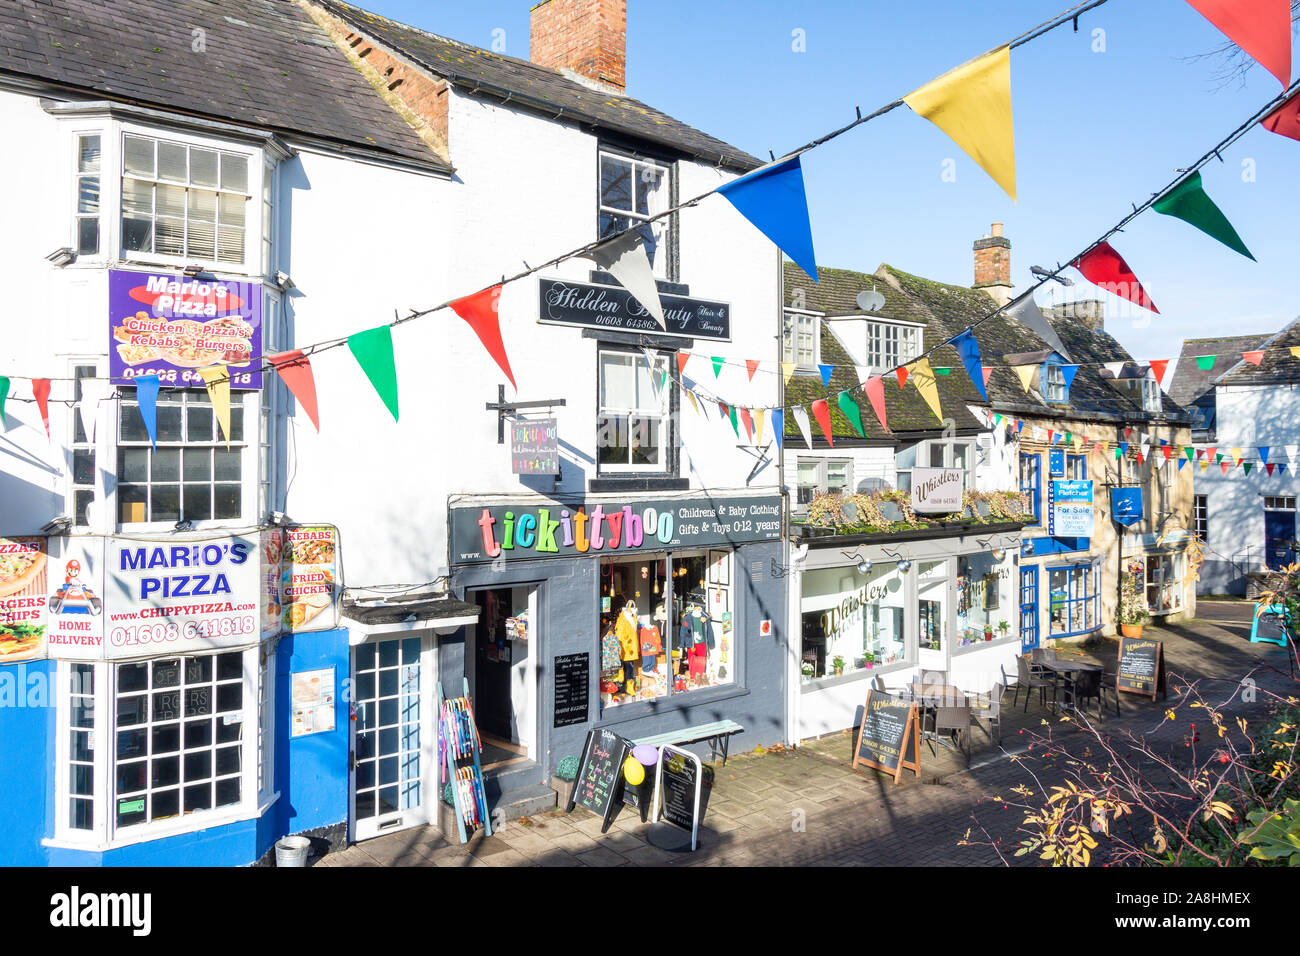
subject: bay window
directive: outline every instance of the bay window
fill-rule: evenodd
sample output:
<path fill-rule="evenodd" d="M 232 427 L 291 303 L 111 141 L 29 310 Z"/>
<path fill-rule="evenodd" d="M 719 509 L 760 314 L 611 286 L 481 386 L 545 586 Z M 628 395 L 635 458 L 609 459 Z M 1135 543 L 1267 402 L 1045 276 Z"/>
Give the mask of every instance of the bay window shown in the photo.
<path fill-rule="evenodd" d="M 1089 632 L 1099 626 L 1098 615 L 1098 581 L 1100 576 L 1091 565 L 1083 565 L 1048 569 L 1049 597 L 1049 633 L 1052 638 L 1072 636 Z"/>
<path fill-rule="evenodd" d="M 852 567 L 829 568 L 807 571 L 803 577 L 801 603 L 802 625 L 802 673 L 805 680 L 882 669 L 908 663 L 905 623 L 905 575 L 894 562 L 876 564 L 865 576 Z"/>
<path fill-rule="evenodd" d="M 958 646 L 968 646 L 1013 638 L 1012 621 L 1015 609 L 1012 603 L 1012 565 L 1010 555 L 1004 551 L 999 559 L 991 552 L 980 552 L 958 558 L 957 597 L 957 624 Z"/>
<path fill-rule="evenodd" d="M 1146 557 L 1145 568 L 1146 605 L 1150 614 L 1155 615 L 1169 614 L 1181 610 L 1183 556 L 1179 554 L 1153 554 Z"/>
<path fill-rule="evenodd" d="M 100 251 L 100 219 L 102 138 L 100 132 L 77 134 L 76 139 L 75 184 L 76 188 L 75 225 L 75 241 L 73 247 L 78 255 L 98 255 Z"/>

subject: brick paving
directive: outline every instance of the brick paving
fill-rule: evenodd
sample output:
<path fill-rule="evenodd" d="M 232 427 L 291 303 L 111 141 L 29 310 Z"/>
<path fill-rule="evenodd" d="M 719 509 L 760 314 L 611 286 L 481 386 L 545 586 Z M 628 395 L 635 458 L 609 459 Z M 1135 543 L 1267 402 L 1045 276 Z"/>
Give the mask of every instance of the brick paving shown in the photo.
<path fill-rule="evenodd" d="M 624 809 L 604 835 L 598 819 L 581 809 L 567 815 L 560 810 L 510 822 L 490 838 L 477 834 L 466 844 L 446 841 L 435 828 L 418 828 L 367 841 L 315 861 L 318 866 L 650 866 L 851 865 L 989 866 L 1003 863 L 992 847 L 957 845 L 972 825 L 1008 847 L 1023 838 L 1016 831 L 1023 815 L 995 798 L 1015 799 L 1010 788 L 1025 784 L 1035 790 L 1064 781 L 1067 769 L 1053 758 L 1013 759 L 1026 753 L 1025 732 L 1047 732 L 1079 753 L 1087 744 L 1084 730 L 1042 710 L 1034 699 L 1027 710 L 1006 711 L 1001 748 L 977 728 L 969 769 L 963 756 L 937 746 L 935 755 L 922 745 L 920 779 L 906 771 L 899 783 L 878 771 L 850 769 L 851 731 L 805 742 L 797 749 L 733 755 L 725 766 L 717 765 L 696 853 L 666 851 L 647 842 L 648 827 L 633 810 Z M 1097 726 L 1114 739 L 1129 731 L 1179 760 L 1188 729 L 1185 721 L 1165 722 L 1165 709 L 1176 701 L 1179 678 L 1202 681 L 1202 692 L 1211 701 L 1225 700 L 1248 672 L 1262 689 L 1295 693 L 1284 649 L 1270 644 L 1248 644 L 1251 603 L 1201 601 L 1197 621 L 1147 629 L 1163 642 L 1170 689 L 1169 704 L 1122 694 L 1122 715 L 1107 710 Z M 1224 709 L 1227 715 L 1259 716 L 1264 697 L 1256 704 L 1236 700 Z M 1061 653 L 1096 660 L 1088 651 L 1070 649 Z"/>

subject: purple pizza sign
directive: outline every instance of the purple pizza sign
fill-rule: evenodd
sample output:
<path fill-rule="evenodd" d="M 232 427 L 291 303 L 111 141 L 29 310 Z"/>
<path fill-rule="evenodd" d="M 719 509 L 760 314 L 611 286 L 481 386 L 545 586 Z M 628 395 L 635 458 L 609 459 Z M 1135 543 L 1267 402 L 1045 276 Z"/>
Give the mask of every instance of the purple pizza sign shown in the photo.
<path fill-rule="evenodd" d="M 128 380 L 147 375 L 157 375 L 164 386 L 203 386 L 199 369 L 225 365 L 229 370 L 232 389 L 257 389 L 261 387 L 260 357 L 262 353 L 262 283 L 189 278 L 182 275 L 111 270 L 109 276 L 110 342 L 110 373 L 113 378 Z"/>

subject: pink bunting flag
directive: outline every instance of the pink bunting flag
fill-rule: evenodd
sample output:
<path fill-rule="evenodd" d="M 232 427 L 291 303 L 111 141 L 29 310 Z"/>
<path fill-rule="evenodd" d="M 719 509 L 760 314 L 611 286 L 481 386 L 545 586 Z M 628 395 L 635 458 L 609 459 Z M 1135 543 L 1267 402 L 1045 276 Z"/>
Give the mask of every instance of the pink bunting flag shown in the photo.
<path fill-rule="evenodd" d="M 746 359 L 745 361 L 748 372 L 749 380 L 752 381 L 755 373 L 759 367 L 760 363 L 759 360 L 754 360 Z"/>
<path fill-rule="evenodd" d="M 1277 78 L 1284 88 L 1290 87 L 1292 61 L 1291 0 L 1188 0 L 1188 3 L 1246 53 Z"/>
<path fill-rule="evenodd" d="M 265 355 L 266 360 L 270 363 L 319 432 L 318 406 L 313 373 L 309 359 L 301 350 L 292 350 L 281 353 Z"/>
<path fill-rule="evenodd" d="M 740 417 L 745 427 L 747 435 L 747 439 L 751 444 L 753 441 L 753 424 L 750 409 L 745 407 L 739 407 L 739 413 Z"/>
<path fill-rule="evenodd" d="M 826 438 L 829 445 L 833 448 L 833 440 L 831 426 L 830 414 L 826 400 L 820 399 L 813 402 L 811 406 L 814 415 Z"/>
<path fill-rule="evenodd" d="M 982 368 L 983 381 L 986 390 L 993 368 L 994 367 L 984 366 Z"/>
<path fill-rule="evenodd" d="M 863 386 L 863 390 L 868 398 L 875 414 L 883 428 L 888 431 L 886 408 L 884 398 L 883 377 L 875 376 L 868 379 Z"/>
<path fill-rule="evenodd" d="M 1255 351 L 1246 351 L 1242 353 L 1242 359 L 1255 366 L 1259 366 L 1265 353 L 1260 349 Z"/>

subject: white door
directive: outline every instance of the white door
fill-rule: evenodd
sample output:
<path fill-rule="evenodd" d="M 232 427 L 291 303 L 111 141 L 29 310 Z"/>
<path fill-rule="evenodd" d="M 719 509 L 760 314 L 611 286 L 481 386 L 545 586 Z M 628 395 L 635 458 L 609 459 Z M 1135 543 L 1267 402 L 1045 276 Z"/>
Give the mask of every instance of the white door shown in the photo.
<path fill-rule="evenodd" d="M 408 635 L 375 638 L 352 648 L 352 714 L 350 792 L 352 840 L 357 841 L 428 822 L 428 806 L 437 806 L 429 789 L 436 776 L 432 712 L 432 637 Z"/>
<path fill-rule="evenodd" d="M 918 664 L 921 672 L 943 672 L 947 670 L 947 657 L 950 638 L 948 623 L 949 601 L 948 588 L 949 580 L 947 559 L 935 561 L 918 561 L 917 593 L 918 597 Z"/>

